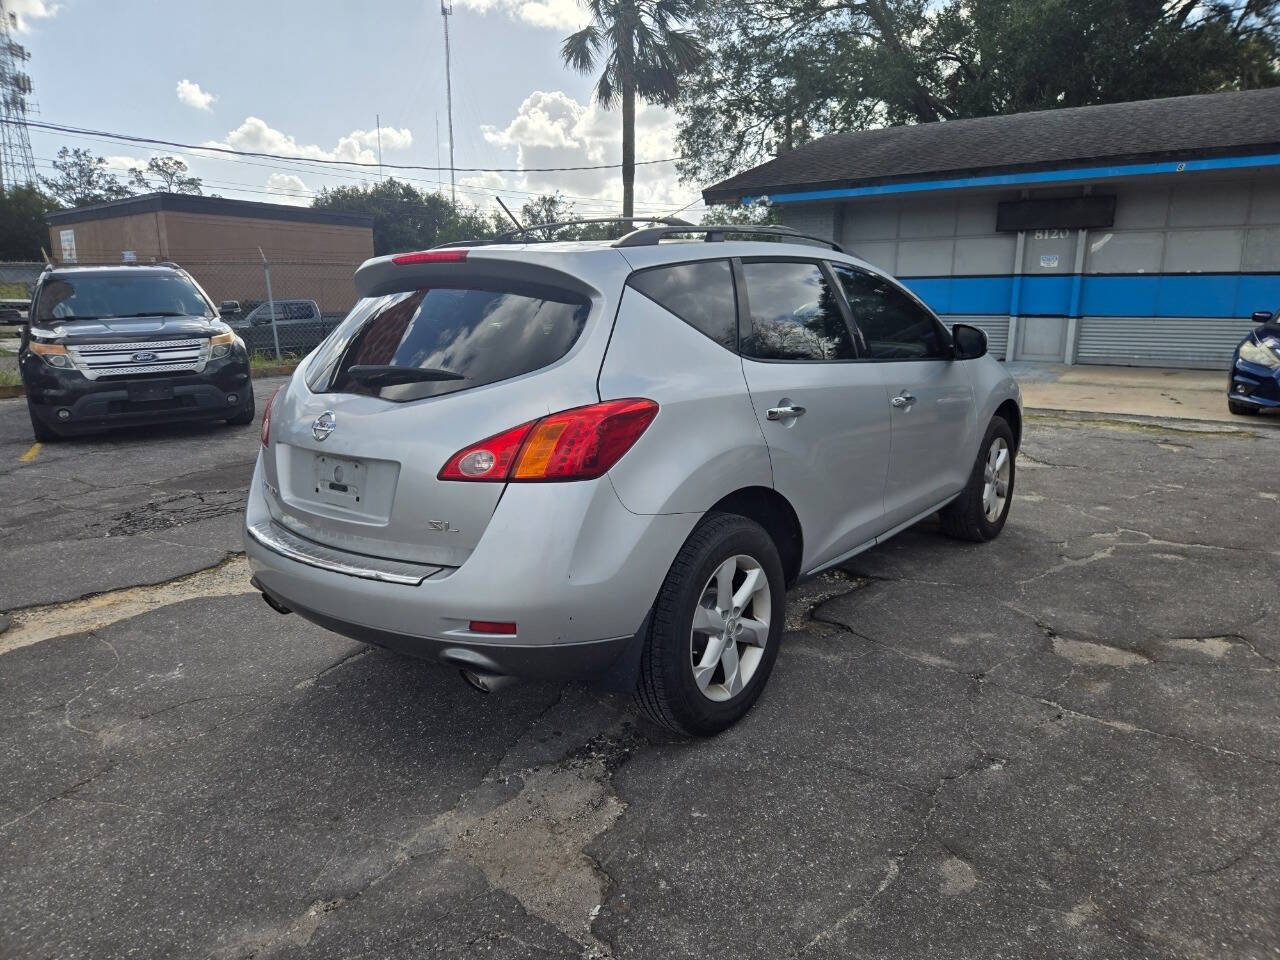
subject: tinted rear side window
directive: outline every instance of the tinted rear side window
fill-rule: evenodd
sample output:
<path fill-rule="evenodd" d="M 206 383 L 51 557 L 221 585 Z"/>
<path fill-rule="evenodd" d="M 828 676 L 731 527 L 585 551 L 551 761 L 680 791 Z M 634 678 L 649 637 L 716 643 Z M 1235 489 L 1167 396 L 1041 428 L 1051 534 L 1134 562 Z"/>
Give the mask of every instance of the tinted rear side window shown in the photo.
<path fill-rule="evenodd" d="M 750 317 L 750 331 L 742 345 L 743 354 L 757 359 L 807 361 L 825 361 L 854 359 L 855 351 L 835 293 L 817 264 L 803 262 L 747 262 L 742 266 Z"/>
<path fill-rule="evenodd" d="M 679 264 L 646 270 L 631 274 L 628 284 L 719 344 L 731 350 L 737 350 L 736 303 L 731 269 L 727 260 Z"/>
<path fill-rule="evenodd" d="M 433 287 L 360 302 L 315 358 L 315 376 L 307 378 L 312 389 L 373 395 L 398 402 L 456 392 L 522 375 L 552 364 L 566 354 L 583 331 L 590 309 L 589 301 L 575 294 L 550 288 L 480 289 Z M 466 378 L 371 386 L 349 376 L 349 368 L 359 365 L 406 367 L 451 372 Z"/>

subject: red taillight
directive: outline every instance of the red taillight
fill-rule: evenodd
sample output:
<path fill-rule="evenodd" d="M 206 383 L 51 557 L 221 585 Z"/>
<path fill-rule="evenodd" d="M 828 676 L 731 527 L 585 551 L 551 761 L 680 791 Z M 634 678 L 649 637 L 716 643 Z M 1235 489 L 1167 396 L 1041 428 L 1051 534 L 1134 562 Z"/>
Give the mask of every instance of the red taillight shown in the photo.
<path fill-rule="evenodd" d="M 262 420 L 261 431 L 261 443 L 264 448 L 269 445 L 272 407 L 278 395 L 283 388 L 282 384 L 272 395 L 265 407 Z"/>
<path fill-rule="evenodd" d="M 609 401 L 559 412 L 516 427 L 461 450 L 451 457 L 439 474 L 439 480 L 538 482 L 595 479 L 610 469 L 637 441 L 657 414 L 659 405 L 649 399 L 633 399 Z"/>
<path fill-rule="evenodd" d="M 459 451 L 450 458 L 438 475 L 439 479 L 494 482 L 505 481 L 524 440 L 535 423 L 530 422 L 503 432 Z"/>
<path fill-rule="evenodd" d="M 443 249 L 437 250 L 420 251 L 396 255 L 391 258 L 394 265 L 407 265 L 431 263 L 453 263 L 465 261 L 468 255 L 468 249 Z"/>
<path fill-rule="evenodd" d="M 469 631 L 475 633 L 497 634 L 502 635 L 517 635 L 517 624 L 513 622 L 483 621 L 472 620 L 469 623 Z"/>

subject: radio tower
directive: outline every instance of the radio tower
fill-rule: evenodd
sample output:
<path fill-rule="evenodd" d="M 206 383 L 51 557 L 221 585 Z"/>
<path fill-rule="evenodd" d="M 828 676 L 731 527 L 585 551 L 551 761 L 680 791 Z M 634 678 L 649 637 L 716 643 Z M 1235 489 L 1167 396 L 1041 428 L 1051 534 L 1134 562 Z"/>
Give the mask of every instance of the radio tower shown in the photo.
<path fill-rule="evenodd" d="M 31 57 L 27 50 L 13 39 L 11 29 L 16 31 L 17 23 L 16 15 L 5 9 L 4 0 L 0 0 L 0 194 L 8 187 L 36 183 L 35 167 L 27 127 L 28 100 L 32 93 L 32 81 L 23 66 Z"/>

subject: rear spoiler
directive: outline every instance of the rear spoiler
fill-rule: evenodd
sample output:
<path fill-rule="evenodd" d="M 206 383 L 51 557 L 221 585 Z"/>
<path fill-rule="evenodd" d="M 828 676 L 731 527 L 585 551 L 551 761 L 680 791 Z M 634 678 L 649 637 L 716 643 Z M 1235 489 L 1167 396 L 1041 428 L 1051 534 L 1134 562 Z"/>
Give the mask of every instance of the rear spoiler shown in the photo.
<path fill-rule="evenodd" d="M 458 247 L 373 258 L 362 264 L 355 273 L 355 286 L 359 297 L 375 297 L 448 282 L 477 284 L 485 286 L 518 283 L 557 287 L 591 298 L 600 296 L 600 291 L 579 276 L 568 273 L 527 249 L 504 251 L 491 248 L 469 248 Z M 626 270 L 625 262 L 615 250 L 604 246 L 598 251 L 575 253 L 574 258 L 609 258 L 618 262 L 612 268 Z M 565 259 L 562 253 L 554 259 L 561 262 Z"/>

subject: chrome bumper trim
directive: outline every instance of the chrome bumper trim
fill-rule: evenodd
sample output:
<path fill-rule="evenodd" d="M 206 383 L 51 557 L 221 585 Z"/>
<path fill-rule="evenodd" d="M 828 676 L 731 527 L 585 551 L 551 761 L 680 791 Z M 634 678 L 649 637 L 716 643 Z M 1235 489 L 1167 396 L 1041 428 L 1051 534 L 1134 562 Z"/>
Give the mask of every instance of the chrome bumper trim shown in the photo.
<path fill-rule="evenodd" d="M 444 567 L 357 555 L 325 546 L 294 535 L 268 519 L 247 527 L 247 532 L 263 547 L 294 561 L 320 569 L 369 580 L 407 585 L 419 585 L 427 578 L 442 571 Z"/>

